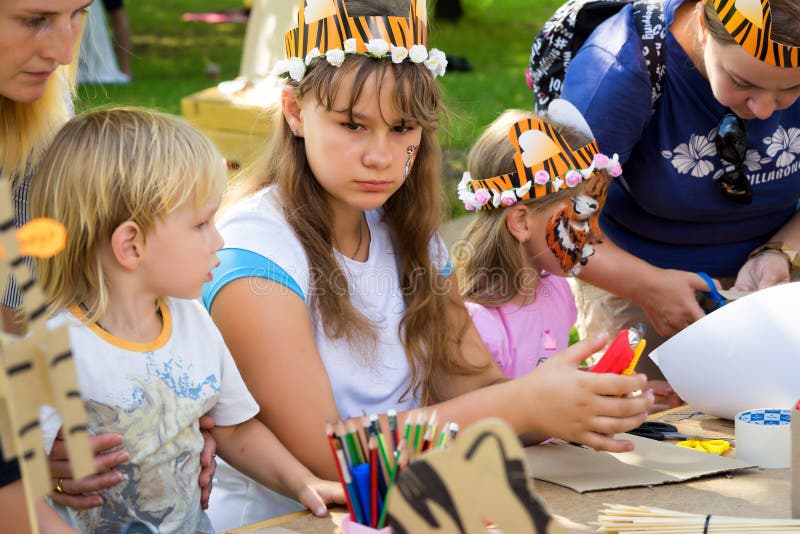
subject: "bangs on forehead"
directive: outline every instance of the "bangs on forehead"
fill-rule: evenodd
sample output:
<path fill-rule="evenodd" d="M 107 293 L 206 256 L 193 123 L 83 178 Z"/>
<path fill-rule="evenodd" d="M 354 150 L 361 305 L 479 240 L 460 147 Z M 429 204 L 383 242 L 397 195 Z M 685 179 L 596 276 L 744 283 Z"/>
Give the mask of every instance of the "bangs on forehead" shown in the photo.
<path fill-rule="evenodd" d="M 381 110 L 381 116 L 387 124 L 386 115 L 396 113 L 406 120 L 415 120 L 425 128 L 435 128 L 439 107 L 438 85 L 422 65 L 402 63 L 394 64 L 389 61 L 358 57 L 351 58 L 338 68 L 329 66 L 323 62 L 317 62 L 314 66 L 317 76 L 306 76 L 313 79 L 313 90 L 319 103 L 328 111 L 332 111 L 348 113 L 352 121 L 354 109 L 359 102 L 366 84 L 375 83 L 379 99 L 384 89 L 387 76 L 394 76 L 394 91 L 392 97 L 393 110 Z M 334 109 L 339 94 L 350 94 L 349 100 L 343 109 Z"/>
<path fill-rule="evenodd" d="M 227 180 L 227 170 L 224 159 L 212 145 L 203 138 L 200 143 L 183 145 L 182 149 L 173 154 L 174 158 L 170 177 L 164 181 L 168 189 L 166 193 L 169 213 L 190 201 L 196 210 L 209 203 L 218 201 L 223 195 Z"/>

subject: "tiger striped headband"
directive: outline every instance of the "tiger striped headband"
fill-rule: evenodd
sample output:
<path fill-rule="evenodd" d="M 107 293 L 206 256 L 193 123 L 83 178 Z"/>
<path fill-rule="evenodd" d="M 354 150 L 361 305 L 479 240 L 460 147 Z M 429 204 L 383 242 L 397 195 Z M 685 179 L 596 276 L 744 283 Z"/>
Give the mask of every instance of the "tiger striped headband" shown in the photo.
<path fill-rule="evenodd" d="M 771 38 L 772 26 L 770 0 L 706 0 L 712 4 L 726 30 L 740 46 L 754 57 L 772 66 L 791 68 L 796 68 L 800 66 L 800 48 L 776 42 Z"/>
<path fill-rule="evenodd" d="M 287 32 L 285 36 L 286 53 L 287 59 L 277 62 L 276 71 L 279 76 L 289 77 L 298 82 L 304 77 L 306 69 L 315 58 L 323 58 L 336 67 L 340 66 L 348 54 L 359 54 L 377 58 L 390 57 L 395 64 L 408 59 L 414 63 L 422 63 L 436 76 L 441 76 L 445 73 L 447 62 L 445 54 L 436 48 L 427 51 L 427 21 L 426 0 L 411 0 L 409 17 L 387 16 L 371 16 L 349 17 L 344 0 L 302 0 L 299 11 L 297 27 Z"/>
<path fill-rule="evenodd" d="M 516 122 L 509 131 L 509 138 L 516 151 L 514 159 L 516 171 L 496 177 L 473 180 L 469 172 L 465 172 L 458 186 L 458 197 L 469 211 L 510 206 L 521 200 L 539 198 L 558 191 L 564 186 L 571 188 L 592 177 L 596 171 L 605 170 L 613 177 L 619 176 L 622 171 L 616 154 L 611 158 L 599 152 L 596 141 L 591 142 L 577 149 L 572 149 L 566 139 L 548 123 L 537 117 Z"/>

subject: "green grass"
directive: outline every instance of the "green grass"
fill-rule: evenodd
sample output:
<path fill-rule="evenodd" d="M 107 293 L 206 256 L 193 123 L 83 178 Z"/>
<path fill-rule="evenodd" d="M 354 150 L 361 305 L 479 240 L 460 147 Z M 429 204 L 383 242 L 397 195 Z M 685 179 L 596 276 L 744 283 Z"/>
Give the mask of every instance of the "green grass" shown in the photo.
<path fill-rule="evenodd" d="M 221 79 L 232 79 L 238 75 L 245 29 L 245 24 L 208 24 L 201 22 L 185 22 L 180 19 L 184 12 L 218 11 L 241 8 L 242 0 L 137 0 L 124 3 L 133 31 L 133 48 L 132 67 L 134 78 L 132 83 L 124 85 L 79 85 L 76 109 L 80 111 L 108 105 L 139 105 L 179 114 L 181 98 L 214 85 L 205 75 L 205 65 L 211 61 L 221 66 Z"/>
<path fill-rule="evenodd" d="M 475 69 L 470 72 L 450 72 L 440 79 L 447 105 L 454 116 L 440 139 L 446 150 L 445 187 L 452 192 L 465 166 L 464 154 L 483 128 L 504 110 L 510 108 L 532 109 L 533 97 L 525 83 L 524 71 L 527 66 L 532 39 L 544 20 L 551 15 L 564 0 L 462 0 L 465 14 L 457 23 L 430 20 L 429 45 L 439 48 L 448 54 L 466 57 Z M 138 0 L 126 2 L 126 9 L 133 29 L 133 83 L 126 85 L 84 85 L 79 88 L 76 110 L 80 111 L 108 105 L 140 105 L 180 114 L 180 99 L 214 85 L 205 75 L 205 65 L 212 62 L 220 65 L 222 81 L 238 76 L 245 30 L 245 24 L 208 24 L 200 22 L 182 22 L 181 15 L 185 12 L 218 11 L 241 8 L 242 0 Z M 453 200 L 452 213 L 457 214 L 464 212 L 451 194 Z"/>
<path fill-rule="evenodd" d="M 525 83 L 524 72 L 528 64 L 531 43 L 542 22 L 550 16 L 563 0 L 464 0 L 465 15 L 457 24 L 431 21 L 430 43 L 452 55 L 466 56 L 475 68 L 472 72 L 449 72 L 441 80 L 448 105 L 459 118 L 450 125 L 449 136 L 442 141 L 447 147 L 467 149 L 483 128 L 504 110 L 510 108 L 530 109 L 533 105 L 533 96 Z"/>
<path fill-rule="evenodd" d="M 110 104 L 143 105 L 174 113 L 180 113 L 180 98 L 214 85 L 204 74 L 205 65 L 211 61 L 221 66 L 221 79 L 231 79 L 238 74 L 245 24 L 208 24 L 200 22 L 182 22 L 182 12 L 218 11 L 241 8 L 242 0 L 139 0 L 125 4 L 134 34 L 133 67 L 135 79 L 129 85 L 84 85 L 79 88 L 78 111 Z M 537 29 L 563 0 L 464 0 L 465 16 L 457 23 L 430 21 L 430 43 L 449 54 L 467 57 L 475 69 L 471 72 L 449 72 L 441 81 L 448 106 L 457 115 L 443 141 L 447 146 L 463 150 L 469 146 L 481 129 L 507 107 L 532 107 L 532 97 L 524 82 L 524 70 L 527 65 L 530 44 Z"/>

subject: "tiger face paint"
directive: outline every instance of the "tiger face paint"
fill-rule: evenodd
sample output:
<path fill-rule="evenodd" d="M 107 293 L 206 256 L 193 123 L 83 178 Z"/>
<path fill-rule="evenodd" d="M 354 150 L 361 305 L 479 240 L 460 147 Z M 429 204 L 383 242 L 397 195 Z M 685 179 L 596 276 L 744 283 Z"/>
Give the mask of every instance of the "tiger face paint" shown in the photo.
<path fill-rule="evenodd" d="M 564 200 L 561 206 L 549 220 L 546 226 L 546 239 L 548 246 L 555 256 L 563 272 L 576 277 L 583 266 L 588 263 L 588 258 L 595 253 L 594 244 L 602 241 L 603 235 L 599 225 L 599 215 L 605 203 L 608 191 L 608 186 L 612 178 L 608 173 L 603 172 L 587 183 L 584 189 L 576 195 Z"/>
<path fill-rule="evenodd" d="M 406 180 L 410 174 L 412 168 L 418 152 L 419 150 L 419 145 L 410 145 L 407 149 L 407 159 L 404 168 L 403 176 L 403 180 Z"/>

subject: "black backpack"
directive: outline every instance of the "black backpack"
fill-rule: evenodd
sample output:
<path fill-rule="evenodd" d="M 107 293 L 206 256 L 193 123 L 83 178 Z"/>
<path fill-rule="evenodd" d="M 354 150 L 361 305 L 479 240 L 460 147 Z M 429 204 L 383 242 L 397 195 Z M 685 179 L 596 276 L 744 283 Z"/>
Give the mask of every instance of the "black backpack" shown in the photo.
<path fill-rule="evenodd" d="M 598 25 L 618 12 L 625 6 L 632 3 L 638 32 L 641 37 L 643 54 L 647 62 L 652 88 L 651 103 L 654 108 L 660 95 L 665 67 L 665 55 L 664 44 L 666 29 L 662 0 L 567 0 L 545 23 L 533 41 L 529 66 L 526 76 L 529 87 L 533 90 L 537 109 L 545 109 L 551 100 L 560 96 L 563 82 L 570 61 Z"/>

